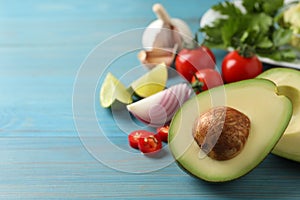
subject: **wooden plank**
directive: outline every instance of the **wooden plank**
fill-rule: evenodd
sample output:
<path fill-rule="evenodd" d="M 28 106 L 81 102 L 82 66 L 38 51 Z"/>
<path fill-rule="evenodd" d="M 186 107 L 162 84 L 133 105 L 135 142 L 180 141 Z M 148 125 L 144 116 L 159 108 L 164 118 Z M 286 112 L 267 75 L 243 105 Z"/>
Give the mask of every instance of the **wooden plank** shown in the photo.
<path fill-rule="evenodd" d="M 299 165 L 295 163 L 284 160 L 274 156 L 270 156 L 256 169 L 244 177 L 234 182 L 223 184 L 212 184 L 197 180 L 189 176 L 180 170 L 174 163 L 167 167 L 150 173 L 142 174 L 134 174 L 119 172 L 109 168 L 91 158 L 90 156 L 80 144 L 78 138 L 70 137 L 55 137 L 35 138 L 19 137 L 21 138 L 0 139 L 0 175 L 1 179 L 0 186 L 0 197 L 10 199 L 18 197 L 22 198 L 41 198 L 45 197 L 49 198 L 98 198 L 102 197 L 119 198 L 155 198 L 178 199 L 185 198 L 192 199 L 197 197 L 208 198 L 241 198 L 245 199 L 258 198 L 269 198 L 271 197 L 281 199 L 299 197 L 299 193 L 297 189 L 300 177 L 298 170 Z M 118 139 L 119 143 L 123 143 L 123 139 Z"/>
<path fill-rule="evenodd" d="M 148 173 L 132 173 L 120 172 L 96 159 L 97 155 L 88 153 L 82 140 L 86 136 L 97 136 L 110 142 L 122 150 L 137 154 L 137 159 L 141 157 L 138 152 L 129 148 L 125 133 L 117 126 L 113 115 L 109 110 L 101 108 L 97 98 L 102 76 L 96 86 L 95 98 L 92 103 L 95 108 L 95 117 L 104 133 L 93 131 L 88 128 L 90 118 L 82 118 L 88 122 L 83 136 L 76 128 L 73 116 L 72 103 L 73 91 L 77 73 L 84 60 L 95 46 L 109 37 L 124 31 L 145 26 L 155 18 L 150 6 L 157 1 L 121 0 L 103 0 L 99 1 L 71 0 L 52 1 L 48 0 L 8 1 L 0 0 L 0 159 L 0 199 L 132 199 L 247 199 L 261 198 L 270 199 L 296 199 L 300 197 L 299 189 L 300 183 L 299 164 L 270 155 L 263 163 L 246 176 L 236 181 L 224 184 L 213 184 L 204 182 L 191 177 L 182 171 L 173 161 L 166 166 Z M 191 27 L 193 31 L 197 31 L 200 17 L 211 5 L 219 1 L 200 1 L 196 0 L 180 1 L 163 1 L 162 2 L 172 16 L 183 18 Z M 136 51 L 116 60 L 109 68 L 119 77 L 133 66 L 137 66 Z M 118 155 L 108 149 L 100 148 L 105 142 L 97 144 L 98 140 L 91 140 L 93 146 L 103 150 L 102 159 L 121 161 L 131 168 L 142 167 L 138 160 L 122 161 L 122 155 Z M 106 48 L 99 59 L 113 56 L 122 48 L 130 45 L 133 42 L 129 40 Z M 219 65 L 225 52 L 215 51 Z M 132 128 L 128 123 L 127 118 L 120 122 L 126 130 Z M 102 68 L 106 67 L 95 62 L 96 67 Z M 129 77 L 125 82 L 130 83 Z M 88 77 L 85 81 L 89 83 Z"/>

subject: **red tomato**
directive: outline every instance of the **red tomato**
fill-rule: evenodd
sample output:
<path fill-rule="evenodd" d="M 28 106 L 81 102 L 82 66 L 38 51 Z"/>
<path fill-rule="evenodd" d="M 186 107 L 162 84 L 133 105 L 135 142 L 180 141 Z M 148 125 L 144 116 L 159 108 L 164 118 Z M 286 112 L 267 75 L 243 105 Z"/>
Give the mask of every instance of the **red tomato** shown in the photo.
<path fill-rule="evenodd" d="M 139 149 L 138 145 L 138 141 L 140 137 L 141 138 L 147 137 L 151 135 L 153 135 L 155 134 L 145 130 L 137 130 L 132 132 L 128 135 L 128 137 L 129 145 L 133 148 Z"/>
<path fill-rule="evenodd" d="M 160 137 L 162 141 L 167 142 L 168 142 L 168 136 L 169 126 L 167 126 L 169 125 L 157 128 L 157 133 Z"/>
<path fill-rule="evenodd" d="M 182 49 L 178 54 L 175 60 L 175 64 L 176 70 L 190 82 L 191 81 L 193 76 L 198 70 L 207 68 L 214 69 L 215 67 L 216 60 L 214 55 L 210 49 L 205 46 L 199 46 L 199 47 L 192 49 Z"/>
<path fill-rule="evenodd" d="M 224 81 L 227 83 L 253 78 L 260 74 L 263 70 L 263 66 L 261 62 L 255 55 L 249 58 L 245 57 L 243 57 L 236 51 L 232 51 L 225 56 L 223 61 L 222 64 L 222 73 Z"/>
<path fill-rule="evenodd" d="M 212 69 L 204 69 L 197 71 L 193 77 L 191 82 L 194 89 L 197 94 L 202 91 L 215 87 L 221 85 L 223 85 L 223 81 L 222 77 L 216 70 Z"/>
<path fill-rule="evenodd" d="M 138 140 L 138 146 L 141 152 L 144 153 L 152 153 L 157 152 L 162 149 L 162 142 L 159 136 L 159 135 L 155 134 L 157 135 L 152 135 L 145 137 L 140 137 Z"/>

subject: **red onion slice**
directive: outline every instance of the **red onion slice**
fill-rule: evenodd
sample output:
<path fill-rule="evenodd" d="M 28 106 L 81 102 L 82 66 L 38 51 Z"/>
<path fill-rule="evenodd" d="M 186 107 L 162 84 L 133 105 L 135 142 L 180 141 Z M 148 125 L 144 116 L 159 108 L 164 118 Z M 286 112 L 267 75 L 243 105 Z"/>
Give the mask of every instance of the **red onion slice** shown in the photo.
<path fill-rule="evenodd" d="M 191 95 L 193 91 L 188 85 L 184 83 L 180 83 L 162 91 L 151 96 L 134 103 L 127 106 L 128 111 L 132 113 L 136 118 L 152 127 L 158 127 L 162 126 L 171 121 L 172 118 L 175 113 L 180 107 Z"/>

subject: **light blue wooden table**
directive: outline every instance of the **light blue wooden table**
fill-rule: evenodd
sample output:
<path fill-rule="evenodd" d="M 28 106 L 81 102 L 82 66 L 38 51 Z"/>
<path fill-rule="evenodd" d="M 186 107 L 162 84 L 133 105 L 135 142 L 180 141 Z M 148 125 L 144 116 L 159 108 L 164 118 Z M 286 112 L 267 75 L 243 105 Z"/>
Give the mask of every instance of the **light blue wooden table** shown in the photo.
<path fill-rule="evenodd" d="M 90 120 L 86 115 L 84 106 L 94 109 L 94 116 L 105 133 L 104 139 L 125 152 L 133 151 L 128 148 L 125 134 L 120 131 L 112 118 L 112 113 L 101 108 L 97 98 L 101 77 L 96 84 L 86 76 L 78 80 L 86 66 L 94 67 L 96 73 L 102 72 L 105 66 L 97 65 L 105 58 L 115 57 L 121 48 L 135 44 L 139 38 L 126 40 L 124 32 L 137 28 L 143 28 L 155 18 L 150 6 L 157 1 L 121 0 L 112 1 L 108 0 L 61 0 L 57 1 L 45 0 L 0 0 L 0 172 L 0 199 L 132 199 L 264 199 L 300 199 L 300 165 L 271 155 L 253 171 L 244 177 L 233 182 L 222 184 L 213 184 L 204 182 L 191 177 L 179 169 L 175 163 L 167 159 L 161 166 L 154 165 L 145 167 L 137 161 L 128 162 L 121 154 L 116 154 L 97 140 L 88 141 L 91 146 L 87 146 L 82 137 L 90 134 L 91 138 L 97 134 L 89 126 Z M 200 16 L 216 1 L 186 0 L 188 1 L 161 1 L 172 16 L 184 19 L 195 33 L 198 29 Z M 119 77 L 132 67 L 140 65 L 134 51 L 111 63 L 111 69 Z M 85 90 L 77 90 L 82 82 L 86 83 L 86 91 L 90 91 L 89 84 L 94 90 L 94 98 L 90 105 L 83 102 L 82 107 L 78 109 L 78 100 L 85 99 Z M 225 52 L 215 51 L 219 65 Z M 118 41 L 109 38 L 121 33 L 122 40 Z M 104 46 L 105 50 L 96 54 L 91 51 Z M 118 163 L 107 163 L 117 159 Z M 144 173 L 133 173 L 137 169 Z M 96 77 L 92 72 L 90 77 Z M 74 101 L 76 110 L 74 115 Z M 74 100 L 74 91 L 77 95 Z M 103 45 L 103 40 L 108 42 Z"/>

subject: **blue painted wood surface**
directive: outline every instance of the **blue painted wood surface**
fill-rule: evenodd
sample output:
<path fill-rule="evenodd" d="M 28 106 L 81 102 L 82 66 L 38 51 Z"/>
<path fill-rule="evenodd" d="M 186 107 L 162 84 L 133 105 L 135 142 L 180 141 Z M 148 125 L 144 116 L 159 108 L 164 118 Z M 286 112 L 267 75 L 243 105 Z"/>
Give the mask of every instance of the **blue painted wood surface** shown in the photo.
<path fill-rule="evenodd" d="M 108 0 L 62 0 L 58 1 L 44 0 L 11 1 L 1 0 L 0 5 L 0 166 L 0 199 L 98 199 L 102 198 L 113 199 L 234 199 L 300 199 L 300 177 L 299 164 L 271 155 L 254 170 L 244 177 L 235 181 L 223 184 L 213 184 L 204 182 L 191 177 L 179 169 L 175 163 L 149 173 L 128 173 L 116 170 L 99 161 L 85 148 L 75 125 L 72 106 L 74 86 L 80 68 L 90 53 L 98 44 L 119 33 L 137 28 L 143 28 L 155 18 L 150 6 L 157 1 L 119 0 L 112 1 Z M 165 1 L 161 2 L 172 16 L 184 19 L 190 26 L 194 32 L 198 30 L 200 16 L 218 0 L 204 1 L 195 0 L 179 1 Z M 129 151 L 126 138 L 111 119 L 112 114 L 98 105 L 96 91 L 94 100 L 95 114 L 100 125 L 106 130 L 105 134 L 114 145 Z M 134 54 L 126 56 L 115 63 L 121 68 L 114 66 L 108 69 L 119 75 L 131 67 L 139 64 Z M 123 41 L 107 49 L 100 58 L 114 55 L 116 49 L 130 44 L 130 41 Z M 102 149 L 106 159 L 119 157 L 108 150 Z M 215 51 L 219 65 L 225 52 Z M 103 145 L 100 143 L 94 143 L 95 147 Z"/>

